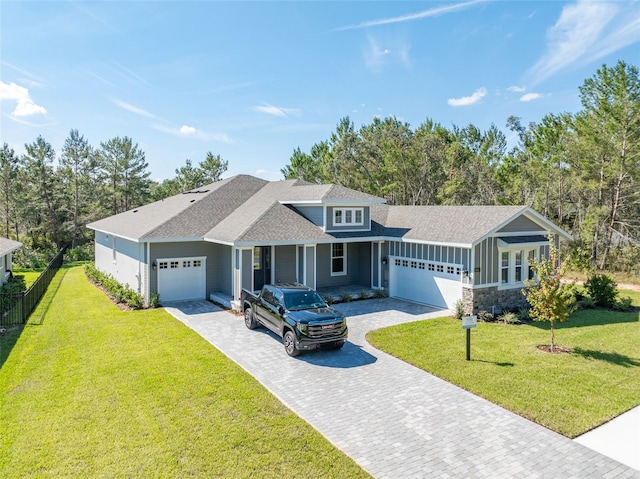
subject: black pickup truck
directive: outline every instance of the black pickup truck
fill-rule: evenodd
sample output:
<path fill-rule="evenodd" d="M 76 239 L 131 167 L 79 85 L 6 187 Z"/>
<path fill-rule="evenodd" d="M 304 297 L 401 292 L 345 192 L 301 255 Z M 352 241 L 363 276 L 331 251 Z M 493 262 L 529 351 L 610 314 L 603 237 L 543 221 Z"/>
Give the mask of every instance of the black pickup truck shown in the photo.
<path fill-rule="evenodd" d="M 338 311 L 329 307 L 320 295 L 315 291 L 305 286 L 294 284 L 276 284 L 264 286 L 261 292 L 257 295 L 245 289 L 242 290 L 241 302 L 244 313 L 245 324 L 248 329 L 255 329 L 260 323 L 282 337 L 285 350 L 289 356 L 297 356 L 301 350 L 309 350 L 325 347 L 341 348 L 346 340 L 348 333 L 345 317 Z"/>

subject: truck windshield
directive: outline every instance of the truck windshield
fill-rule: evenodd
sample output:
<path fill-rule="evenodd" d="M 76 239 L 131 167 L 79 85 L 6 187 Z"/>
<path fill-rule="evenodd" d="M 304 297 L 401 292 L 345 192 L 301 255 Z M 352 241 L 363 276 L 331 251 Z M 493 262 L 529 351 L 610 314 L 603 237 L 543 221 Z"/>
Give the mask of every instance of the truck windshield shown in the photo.
<path fill-rule="evenodd" d="M 302 310 L 326 307 L 326 303 L 318 293 L 314 291 L 296 291 L 285 293 L 285 308 L 291 311 Z"/>

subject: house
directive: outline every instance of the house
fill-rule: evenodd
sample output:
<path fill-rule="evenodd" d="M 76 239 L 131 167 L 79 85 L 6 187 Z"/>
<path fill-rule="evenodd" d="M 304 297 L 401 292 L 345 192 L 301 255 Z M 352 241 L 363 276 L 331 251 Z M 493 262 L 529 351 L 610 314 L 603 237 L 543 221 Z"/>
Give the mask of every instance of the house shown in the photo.
<path fill-rule="evenodd" d="M 23 246 L 20 242 L 4 238 L 0 238 L 0 272 L 2 273 L 0 277 L 0 285 L 6 283 L 11 275 L 12 269 L 12 253 Z"/>
<path fill-rule="evenodd" d="M 149 298 L 157 292 L 162 302 L 225 295 L 237 300 L 243 288 L 258 290 L 265 284 L 277 282 L 299 282 L 316 289 L 354 286 L 386 290 L 390 296 L 448 308 L 463 300 L 467 312 L 500 309 L 524 304 L 523 281 L 532 276 L 528 261 L 548 253 L 548 232 L 553 232 L 557 241 L 572 239 L 569 235 L 529 207 L 523 206 L 390 206 L 384 199 L 336 185 L 318 185 L 296 180 L 271 182 L 246 175 L 239 175 L 88 224 L 95 232 L 95 257 L 96 267 Z"/>

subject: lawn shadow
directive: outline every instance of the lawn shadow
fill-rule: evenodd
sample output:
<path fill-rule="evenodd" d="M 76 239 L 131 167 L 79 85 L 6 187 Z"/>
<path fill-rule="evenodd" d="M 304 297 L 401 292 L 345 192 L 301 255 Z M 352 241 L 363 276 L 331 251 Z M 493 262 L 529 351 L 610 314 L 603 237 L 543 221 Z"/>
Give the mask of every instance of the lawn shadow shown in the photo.
<path fill-rule="evenodd" d="M 625 367 L 636 367 L 640 366 L 640 360 L 626 355 L 613 352 L 607 352 L 592 350 L 588 350 L 580 348 L 573 348 L 573 353 L 587 359 L 591 359 L 609 362 L 610 363 Z"/>
<path fill-rule="evenodd" d="M 54 276 L 40 299 L 36 304 L 30 316 L 27 320 L 27 326 L 41 326 L 44 322 L 45 317 L 55 298 L 65 276 L 69 269 L 63 265 L 59 269 Z"/>
<path fill-rule="evenodd" d="M 15 326 L 7 327 L 7 331 L 0 338 L 0 370 L 8 358 L 13 348 L 16 344 L 25 326 L 23 325 L 17 325 Z"/>
<path fill-rule="evenodd" d="M 478 362 L 490 364 L 493 364 L 497 366 L 504 367 L 514 367 L 515 365 L 514 363 L 510 362 L 500 362 L 477 359 L 473 359 L 472 357 L 471 361 L 474 362 Z"/>
<path fill-rule="evenodd" d="M 586 310 L 580 310 L 572 314 L 566 322 L 556 322 L 553 328 L 557 330 L 593 326 L 603 326 L 611 324 L 632 323 L 640 322 L 640 313 L 634 311 L 630 312 L 622 312 L 599 309 L 590 309 Z M 529 325 L 540 329 L 549 330 L 551 324 L 547 321 L 530 321 Z"/>

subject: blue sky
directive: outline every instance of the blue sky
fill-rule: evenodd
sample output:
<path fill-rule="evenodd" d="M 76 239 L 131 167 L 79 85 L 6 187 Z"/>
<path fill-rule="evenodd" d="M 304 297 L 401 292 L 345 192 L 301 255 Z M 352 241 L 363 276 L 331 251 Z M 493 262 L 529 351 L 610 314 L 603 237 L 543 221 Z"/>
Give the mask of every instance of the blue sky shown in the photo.
<path fill-rule="evenodd" d="M 38 2 L 0 1 L 0 138 L 19 153 L 40 134 L 59 152 L 71 129 L 78 129 L 94 147 L 115 136 L 129 136 L 144 150 L 153 179 L 169 178 L 188 158 L 197 164 L 210 150 L 229 162 L 228 176 L 244 172 L 272 180 L 281 178 L 280 169 L 287 164 L 295 147 L 305 150 L 330 136 L 340 118 L 348 115 L 357 126 L 391 115 L 416 127 L 429 117 L 447 127 L 473 124 L 485 130 L 493 123 L 509 135 L 504 125 L 509 115 L 520 116 L 525 124 L 539 120 L 546 114 L 580 110 L 578 87 L 604 63 L 612 67 L 620 59 L 637 66 L 640 62 L 640 3 L 636 1 L 565 1 L 282 2 L 150 1 Z"/>

